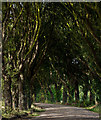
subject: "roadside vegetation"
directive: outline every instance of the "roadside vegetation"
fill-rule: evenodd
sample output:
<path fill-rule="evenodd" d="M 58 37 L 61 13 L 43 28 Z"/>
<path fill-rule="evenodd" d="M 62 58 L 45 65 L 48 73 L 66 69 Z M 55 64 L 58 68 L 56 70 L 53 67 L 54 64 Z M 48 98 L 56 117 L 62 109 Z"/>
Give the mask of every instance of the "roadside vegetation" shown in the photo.
<path fill-rule="evenodd" d="M 7 111 L 7 114 L 4 110 L 3 108 L 2 111 L 2 120 L 5 119 L 9 120 L 7 119 L 11 120 L 16 119 L 18 119 L 30 117 L 31 118 L 32 117 L 39 116 L 39 112 L 44 112 L 45 110 L 37 106 L 32 105 L 32 107 L 30 109 L 26 110 L 21 110 L 17 109 L 19 110 Z"/>
<path fill-rule="evenodd" d="M 94 112 L 100 113 L 100 109 L 101 105 L 93 105 L 95 106 L 86 107 L 86 109 L 87 109 Z"/>

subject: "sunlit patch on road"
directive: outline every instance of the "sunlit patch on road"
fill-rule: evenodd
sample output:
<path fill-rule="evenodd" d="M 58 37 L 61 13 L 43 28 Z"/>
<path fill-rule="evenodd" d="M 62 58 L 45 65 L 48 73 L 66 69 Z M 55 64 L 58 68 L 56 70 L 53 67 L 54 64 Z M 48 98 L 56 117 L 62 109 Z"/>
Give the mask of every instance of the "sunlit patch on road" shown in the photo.
<path fill-rule="evenodd" d="M 40 116 L 38 116 L 34 119 L 36 120 L 41 119 L 39 120 L 52 119 L 58 120 L 59 118 L 60 120 L 67 119 L 71 119 L 76 120 L 74 119 L 78 120 L 76 119 L 84 120 L 82 119 L 87 120 L 89 119 L 90 120 L 95 119 L 93 120 L 98 120 L 99 118 L 99 114 L 97 113 L 92 112 L 84 109 L 85 108 L 73 107 L 61 105 L 48 104 L 38 103 L 39 104 L 35 103 L 38 105 L 45 108 L 46 110 L 45 112 L 40 114 Z"/>

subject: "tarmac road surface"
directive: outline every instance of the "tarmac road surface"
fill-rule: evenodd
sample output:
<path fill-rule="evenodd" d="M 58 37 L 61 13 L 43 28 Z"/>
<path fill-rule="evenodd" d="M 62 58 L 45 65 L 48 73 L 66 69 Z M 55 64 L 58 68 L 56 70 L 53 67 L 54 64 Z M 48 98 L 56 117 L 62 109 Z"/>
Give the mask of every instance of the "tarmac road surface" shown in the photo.
<path fill-rule="evenodd" d="M 91 111 L 89 111 L 85 109 L 79 107 L 75 107 L 64 105 L 51 104 L 39 103 L 35 103 L 35 105 L 37 105 L 45 109 L 46 110 L 45 112 L 41 112 L 40 115 L 40 116 L 35 117 L 29 120 L 99 120 L 99 114 Z"/>

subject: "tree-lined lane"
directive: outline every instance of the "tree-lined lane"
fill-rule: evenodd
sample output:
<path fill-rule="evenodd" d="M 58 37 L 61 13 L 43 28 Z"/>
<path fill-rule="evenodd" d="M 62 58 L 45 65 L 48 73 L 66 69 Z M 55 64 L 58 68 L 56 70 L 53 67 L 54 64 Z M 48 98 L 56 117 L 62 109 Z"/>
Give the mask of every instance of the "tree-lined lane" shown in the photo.
<path fill-rule="evenodd" d="M 36 103 L 35 104 L 45 109 L 46 111 L 41 113 L 40 116 L 38 116 L 32 119 L 35 120 L 53 120 L 51 119 L 56 120 L 98 120 L 99 118 L 99 114 L 97 113 L 92 112 L 82 108 L 69 106 L 62 105 L 52 104 Z"/>
<path fill-rule="evenodd" d="M 100 13 L 101 5 L 100 3 L 65 3 L 61 2 L 57 3 L 46 3 L 42 2 L 38 3 L 16 3 L 10 2 L 12 3 L 3 3 L 2 6 L 2 44 L 3 48 L 2 68 L 2 87 L 3 107 L 5 112 L 8 113 L 11 111 L 18 109 L 21 110 L 26 110 L 30 109 L 33 102 L 44 102 L 46 101 L 54 103 L 63 101 L 63 103 L 78 103 L 83 106 L 95 105 L 96 102 L 101 103 L 101 54 L 101 44 L 100 40 L 101 30 L 101 17 Z"/>

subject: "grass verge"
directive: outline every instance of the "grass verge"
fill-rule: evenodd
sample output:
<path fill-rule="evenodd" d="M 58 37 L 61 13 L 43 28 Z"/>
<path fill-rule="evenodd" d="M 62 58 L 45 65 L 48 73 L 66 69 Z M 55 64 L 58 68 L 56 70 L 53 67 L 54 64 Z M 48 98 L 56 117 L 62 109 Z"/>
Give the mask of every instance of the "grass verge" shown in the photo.
<path fill-rule="evenodd" d="M 86 107 L 87 111 L 88 110 L 98 113 L 100 112 L 100 109 L 101 105 L 92 105 L 94 106 Z"/>
<path fill-rule="evenodd" d="M 4 119 L 11 120 L 20 118 L 31 117 L 39 116 L 39 112 L 44 112 L 45 110 L 39 107 L 33 105 L 31 108 L 32 109 L 26 110 L 14 110 L 10 112 L 9 110 L 6 114 L 3 109 L 2 113 L 2 120 Z"/>

